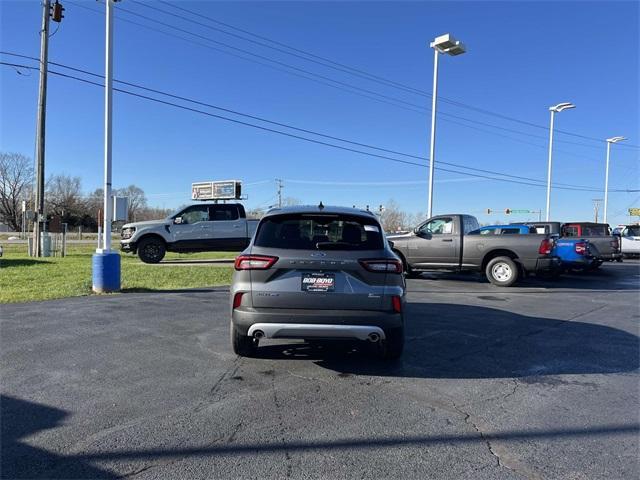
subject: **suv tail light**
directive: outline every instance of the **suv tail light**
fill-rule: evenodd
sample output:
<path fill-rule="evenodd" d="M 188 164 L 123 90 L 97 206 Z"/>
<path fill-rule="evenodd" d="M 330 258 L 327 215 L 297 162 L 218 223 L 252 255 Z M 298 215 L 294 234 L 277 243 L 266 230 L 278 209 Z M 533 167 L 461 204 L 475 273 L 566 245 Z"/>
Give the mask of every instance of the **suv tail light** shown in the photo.
<path fill-rule="evenodd" d="M 399 296 L 393 296 L 392 299 L 392 303 L 393 311 L 396 313 L 401 313 L 402 311 L 402 304 L 401 297 Z"/>
<path fill-rule="evenodd" d="M 543 255 L 547 255 L 550 254 L 553 248 L 553 242 L 549 239 L 545 238 L 541 243 L 539 247 L 539 254 Z"/>
<path fill-rule="evenodd" d="M 579 242 L 575 244 L 575 252 L 580 255 L 585 255 L 587 252 L 587 244 L 584 242 Z"/>
<path fill-rule="evenodd" d="M 402 263 L 396 259 L 362 259 L 358 262 L 367 270 L 371 272 L 392 273 L 402 273 L 403 269 Z"/>
<path fill-rule="evenodd" d="M 234 309 L 238 308 L 241 304 L 244 293 L 245 292 L 238 292 L 234 295 L 233 302 L 233 309 Z"/>
<path fill-rule="evenodd" d="M 234 266 L 235 270 L 265 270 L 270 268 L 279 258 L 274 256 L 252 255 L 241 255 L 236 258 Z"/>

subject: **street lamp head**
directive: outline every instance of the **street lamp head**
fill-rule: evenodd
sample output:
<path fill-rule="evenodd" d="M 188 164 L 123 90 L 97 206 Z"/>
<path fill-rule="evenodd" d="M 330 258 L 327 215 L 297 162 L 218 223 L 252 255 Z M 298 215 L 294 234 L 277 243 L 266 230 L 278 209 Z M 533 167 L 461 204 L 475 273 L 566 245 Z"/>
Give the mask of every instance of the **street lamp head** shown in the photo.
<path fill-rule="evenodd" d="M 568 102 L 563 102 L 565 103 L 561 103 L 554 106 L 549 107 L 549 110 L 555 112 L 560 112 L 569 109 L 575 108 L 577 107 L 573 104 Z"/>
<path fill-rule="evenodd" d="M 450 34 L 445 34 L 435 38 L 433 42 L 430 43 L 430 47 L 434 48 L 440 53 L 446 53 L 452 56 L 456 56 L 462 54 L 466 52 L 466 48 L 464 44 L 456 39 Z"/>
<path fill-rule="evenodd" d="M 615 137 L 614 137 L 606 139 L 607 142 L 610 143 L 615 143 L 626 140 L 626 137 L 621 136 L 617 136 Z"/>

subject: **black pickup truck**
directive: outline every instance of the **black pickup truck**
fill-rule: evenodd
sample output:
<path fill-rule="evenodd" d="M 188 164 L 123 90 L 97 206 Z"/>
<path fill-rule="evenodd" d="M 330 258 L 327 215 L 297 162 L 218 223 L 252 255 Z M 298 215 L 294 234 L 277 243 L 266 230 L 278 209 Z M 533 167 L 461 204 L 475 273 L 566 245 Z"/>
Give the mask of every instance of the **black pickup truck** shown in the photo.
<path fill-rule="evenodd" d="M 420 224 L 411 233 L 399 235 L 388 235 L 388 239 L 393 242 L 393 249 L 403 262 L 407 276 L 430 270 L 469 271 L 483 271 L 490 282 L 499 286 L 511 286 L 528 273 L 549 273 L 560 269 L 560 260 L 551 254 L 555 243 L 549 234 L 512 235 L 468 235 L 473 231 L 478 229 L 479 225 L 476 218 L 470 215 L 452 214 L 433 217 Z"/>

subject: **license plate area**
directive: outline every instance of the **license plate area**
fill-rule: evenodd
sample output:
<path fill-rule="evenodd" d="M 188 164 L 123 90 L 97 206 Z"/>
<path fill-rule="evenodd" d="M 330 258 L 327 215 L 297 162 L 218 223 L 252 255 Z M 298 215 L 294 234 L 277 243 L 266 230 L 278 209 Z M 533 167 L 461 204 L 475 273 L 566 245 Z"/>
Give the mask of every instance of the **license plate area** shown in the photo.
<path fill-rule="evenodd" d="M 303 273 L 301 279 L 301 290 L 305 292 L 333 292 L 335 289 L 335 273 L 312 272 L 307 273 Z"/>

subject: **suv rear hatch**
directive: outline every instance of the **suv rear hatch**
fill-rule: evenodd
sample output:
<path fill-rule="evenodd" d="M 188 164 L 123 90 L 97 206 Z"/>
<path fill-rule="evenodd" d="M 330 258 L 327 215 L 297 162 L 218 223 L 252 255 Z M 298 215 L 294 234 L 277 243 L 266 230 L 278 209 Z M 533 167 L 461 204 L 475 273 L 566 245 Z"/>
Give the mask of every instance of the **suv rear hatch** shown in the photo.
<path fill-rule="evenodd" d="M 260 223 L 249 255 L 275 259 L 267 269 L 250 269 L 252 303 L 255 308 L 276 308 L 338 310 L 385 310 L 391 308 L 385 297 L 386 272 L 388 268 L 395 273 L 401 268 L 394 257 L 387 258 L 382 230 L 374 217 L 340 214 L 296 213 L 265 217 Z"/>

